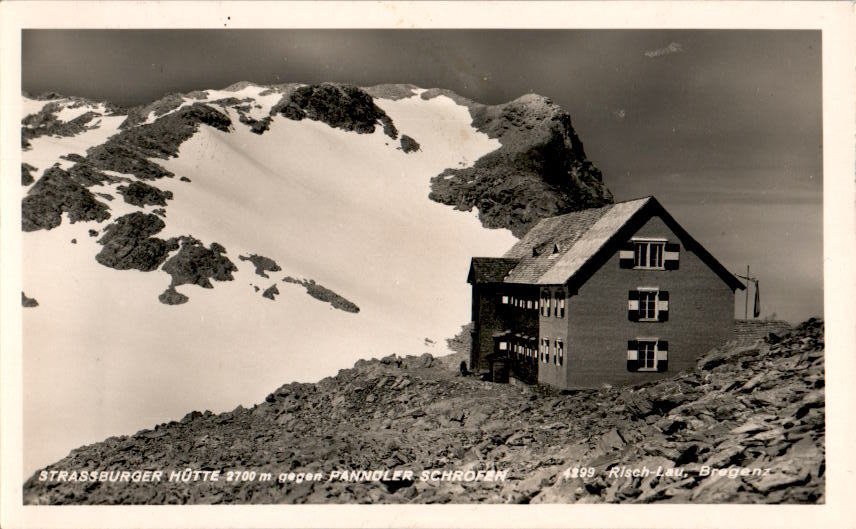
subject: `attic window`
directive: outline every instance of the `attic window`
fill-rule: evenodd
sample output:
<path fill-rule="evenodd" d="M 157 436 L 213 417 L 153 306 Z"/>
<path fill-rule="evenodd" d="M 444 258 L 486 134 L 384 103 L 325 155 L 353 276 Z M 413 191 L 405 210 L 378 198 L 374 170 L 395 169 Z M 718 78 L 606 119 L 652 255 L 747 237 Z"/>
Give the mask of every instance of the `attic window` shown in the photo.
<path fill-rule="evenodd" d="M 536 247 L 533 247 L 532 250 L 532 257 L 537 257 L 539 255 Z"/>
<path fill-rule="evenodd" d="M 669 243 L 665 239 L 655 238 L 634 238 L 620 248 L 619 256 L 620 268 L 626 268 L 656 270 L 677 270 L 679 261 L 680 245 L 676 243 Z"/>
<path fill-rule="evenodd" d="M 634 241 L 634 268 L 640 268 L 663 269 L 663 255 L 665 242 L 657 241 Z"/>
<path fill-rule="evenodd" d="M 552 254 L 558 254 L 560 250 L 559 249 L 558 244 L 555 244 L 553 245 Z"/>

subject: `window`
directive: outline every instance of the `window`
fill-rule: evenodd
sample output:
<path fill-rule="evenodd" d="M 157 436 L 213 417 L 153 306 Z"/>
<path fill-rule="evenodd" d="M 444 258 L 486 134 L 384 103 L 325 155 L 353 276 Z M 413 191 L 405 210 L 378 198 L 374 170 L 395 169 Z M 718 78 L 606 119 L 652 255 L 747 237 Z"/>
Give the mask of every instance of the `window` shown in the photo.
<path fill-rule="evenodd" d="M 563 340 L 557 338 L 556 343 L 556 361 L 557 365 L 562 366 L 564 357 L 564 349 Z"/>
<path fill-rule="evenodd" d="M 663 257 L 665 242 L 653 241 L 634 241 L 634 268 L 642 268 L 663 269 Z"/>
<path fill-rule="evenodd" d="M 655 353 L 656 351 L 656 342 L 652 341 L 638 341 L 638 366 L 639 370 L 651 370 L 655 369 L 656 363 Z"/>
<path fill-rule="evenodd" d="M 558 301 L 558 318 L 565 318 L 565 298 L 563 292 L 557 293 Z"/>
<path fill-rule="evenodd" d="M 533 304 L 532 300 L 527 299 L 526 303 L 526 307 L 527 309 L 531 309 L 533 308 Z"/>
<path fill-rule="evenodd" d="M 499 344 L 499 349 L 500 351 L 504 351 L 507 350 L 508 346 L 507 342 L 503 341 L 500 341 Z"/>
<path fill-rule="evenodd" d="M 657 312 L 657 303 L 658 291 L 639 291 L 639 321 L 651 320 L 655 320 Z"/>
<path fill-rule="evenodd" d="M 649 371 L 665 372 L 668 368 L 668 341 L 656 338 L 636 338 L 638 339 L 628 341 L 627 354 L 627 369 L 632 372 Z"/>
<path fill-rule="evenodd" d="M 550 342 L 549 338 L 544 338 L 543 341 L 545 355 L 542 361 L 549 364 L 550 360 Z"/>
<path fill-rule="evenodd" d="M 635 290 L 629 291 L 628 296 L 628 318 L 630 321 L 653 322 L 663 322 L 668 321 L 669 311 L 669 292 L 664 290 L 660 290 L 656 287 L 640 287 Z"/>
<path fill-rule="evenodd" d="M 666 242 L 666 239 L 654 238 L 645 239 L 641 238 L 633 238 L 621 246 L 619 253 L 619 263 L 621 268 L 632 269 L 670 270 L 679 270 L 680 244 Z"/>
<path fill-rule="evenodd" d="M 501 303 L 504 304 L 508 304 L 509 302 L 509 296 L 505 295 L 504 294 L 501 298 Z"/>
<path fill-rule="evenodd" d="M 543 362 L 544 348 L 544 344 L 542 339 L 542 343 L 540 345 L 539 352 L 540 358 Z"/>
<path fill-rule="evenodd" d="M 550 292 L 546 291 L 541 293 L 540 310 L 540 315 L 543 317 L 550 317 L 550 305 L 551 301 Z"/>

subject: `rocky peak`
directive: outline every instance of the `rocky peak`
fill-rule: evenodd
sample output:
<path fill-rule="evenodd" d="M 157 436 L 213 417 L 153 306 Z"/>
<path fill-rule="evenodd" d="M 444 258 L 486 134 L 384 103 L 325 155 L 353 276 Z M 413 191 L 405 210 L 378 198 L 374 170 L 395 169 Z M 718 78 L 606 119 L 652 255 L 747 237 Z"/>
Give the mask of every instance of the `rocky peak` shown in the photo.
<path fill-rule="evenodd" d="M 603 183 L 601 172 L 588 160 L 581 141 L 573 128 L 570 115 L 546 96 L 527 94 L 507 103 L 491 106 L 468 102 L 473 126 L 490 137 L 498 139 L 502 145 L 499 149 L 479 159 L 472 168 L 448 169 L 432 180 L 431 199 L 468 211 L 476 207 L 485 226 L 495 228 L 506 227 L 520 238 L 540 219 L 579 210 L 606 205 L 613 202 L 612 194 Z M 449 95 L 444 92 L 435 92 L 436 95 Z"/>

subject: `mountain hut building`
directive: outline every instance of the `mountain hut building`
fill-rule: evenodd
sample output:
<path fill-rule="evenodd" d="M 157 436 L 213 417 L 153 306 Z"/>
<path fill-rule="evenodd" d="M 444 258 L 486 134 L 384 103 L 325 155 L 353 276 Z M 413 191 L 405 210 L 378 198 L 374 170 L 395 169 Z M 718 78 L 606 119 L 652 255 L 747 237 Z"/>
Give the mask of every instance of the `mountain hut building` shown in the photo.
<path fill-rule="evenodd" d="M 597 388 L 604 384 L 621 385 L 643 383 L 694 367 L 698 357 L 729 339 L 734 327 L 734 291 L 746 287 L 683 229 L 653 196 L 543 219 L 501 258 L 477 257 L 472 259 L 467 282 L 472 285 L 472 345 L 469 368 L 477 372 L 490 371 L 493 381 L 507 381 L 509 377 L 528 383 L 539 383 L 563 389 Z"/>

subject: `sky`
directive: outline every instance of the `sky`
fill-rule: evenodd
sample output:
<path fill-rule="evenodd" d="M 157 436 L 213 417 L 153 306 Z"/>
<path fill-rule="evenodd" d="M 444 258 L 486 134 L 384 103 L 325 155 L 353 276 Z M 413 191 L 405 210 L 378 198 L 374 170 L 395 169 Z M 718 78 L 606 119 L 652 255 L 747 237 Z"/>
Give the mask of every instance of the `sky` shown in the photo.
<path fill-rule="evenodd" d="M 144 104 L 169 93 L 224 87 L 241 80 L 266 83 L 338 81 L 367 86 L 382 83 L 411 83 L 424 88 L 442 87 L 487 105 L 505 102 L 530 92 L 547 96 L 568 111 L 591 161 L 603 172 L 605 183 L 619 201 L 652 194 L 700 242 L 732 272 L 745 274 L 747 264 L 760 283 L 761 317 L 785 319 L 793 323 L 823 314 L 822 256 L 822 135 L 821 36 L 820 31 L 734 30 L 389 30 L 25 30 L 22 35 L 22 89 L 29 93 L 52 91 L 129 105 Z M 735 300 L 736 315 L 742 318 L 745 302 L 742 293 Z"/>

